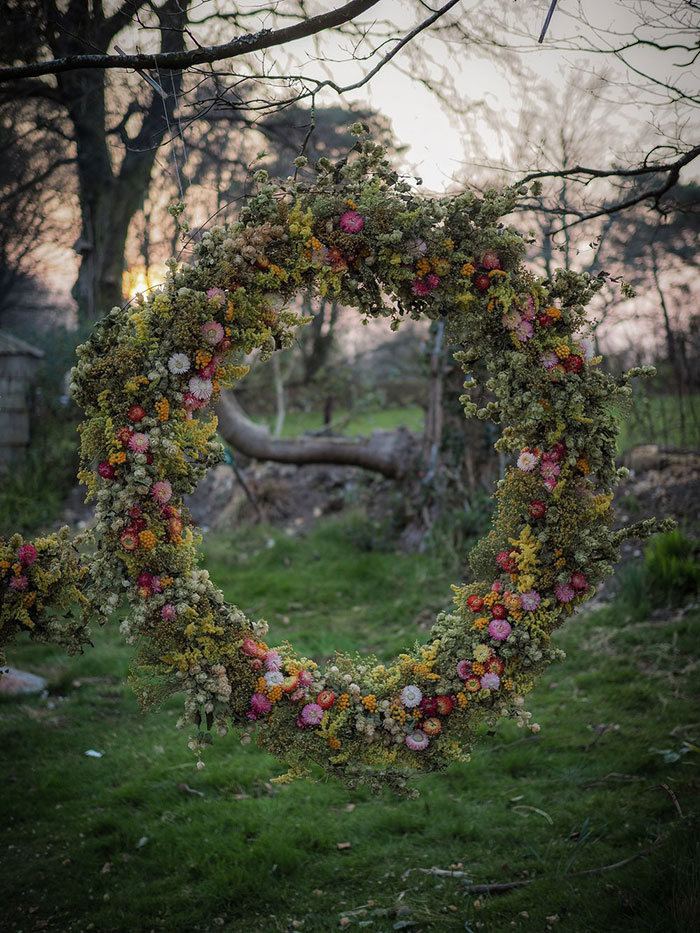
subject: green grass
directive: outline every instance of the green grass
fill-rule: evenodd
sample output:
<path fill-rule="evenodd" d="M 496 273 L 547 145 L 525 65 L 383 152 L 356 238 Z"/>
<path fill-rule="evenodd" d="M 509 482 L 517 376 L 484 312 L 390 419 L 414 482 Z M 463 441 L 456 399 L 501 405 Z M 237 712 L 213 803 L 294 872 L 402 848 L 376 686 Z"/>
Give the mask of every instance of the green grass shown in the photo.
<path fill-rule="evenodd" d="M 348 791 L 334 782 L 269 784 L 284 767 L 253 746 L 241 746 L 234 735 L 214 741 L 204 771 L 196 771 L 183 734 L 174 729 L 179 702 L 144 716 L 124 683 L 130 656 L 115 627 L 95 633 L 95 648 L 82 657 L 66 659 L 54 649 L 26 642 L 12 651 L 11 662 L 50 677 L 50 699 L 0 702 L 0 737 L 4 759 L 1 813 L 4 836 L 0 883 L 2 930 L 114 933 L 233 931 L 268 933 L 298 929 L 312 933 L 343 929 L 377 931 L 574 931 L 578 933 L 695 931 L 700 913 L 699 852 L 693 829 L 698 787 L 698 610 L 669 612 L 635 623 L 615 605 L 573 622 L 557 639 L 569 657 L 551 669 L 527 703 L 543 730 L 538 736 L 524 735 L 511 723 L 483 738 L 470 763 L 415 780 L 422 796 L 415 801 Z M 304 538 L 290 538 L 271 529 L 248 530 L 240 540 L 208 538 L 208 566 L 229 597 L 253 615 L 269 618 L 275 636 L 319 657 L 336 647 L 392 653 L 426 632 L 429 616 L 448 599 L 451 573 L 433 557 L 362 550 L 343 524 L 327 521 Z M 465 881 L 481 883 L 533 880 L 528 886 L 494 897 L 467 895 Z M 576 876 L 575 872 L 613 864 L 649 849 L 648 854 L 612 871 Z M 426 874 L 421 869 L 457 866 L 465 878 Z M 84 756 L 88 748 L 103 752 L 101 759 Z"/>
<path fill-rule="evenodd" d="M 635 391 L 633 408 L 629 416 L 622 425 L 617 447 L 621 453 L 638 444 L 656 444 L 681 447 L 700 448 L 700 394 L 684 395 L 682 399 L 671 393 L 650 394 L 645 391 L 643 386 L 638 386 Z"/>
<path fill-rule="evenodd" d="M 358 411 L 351 414 L 341 409 L 336 410 L 333 417 L 337 432 L 348 436 L 369 435 L 375 430 L 391 430 L 402 426 L 419 433 L 423 431 L 424 411 L 420 406 L 407 406 L 405 407 Z M 282 432 L 283 437 L 298 436 L 310 431 L 317 431 L 323 429 L 323 418 L 321 412 L 297 412 L 293 411 L 286 414 Z M 274 415 L 261 420 L 271 428 L 274 423 Z"/>

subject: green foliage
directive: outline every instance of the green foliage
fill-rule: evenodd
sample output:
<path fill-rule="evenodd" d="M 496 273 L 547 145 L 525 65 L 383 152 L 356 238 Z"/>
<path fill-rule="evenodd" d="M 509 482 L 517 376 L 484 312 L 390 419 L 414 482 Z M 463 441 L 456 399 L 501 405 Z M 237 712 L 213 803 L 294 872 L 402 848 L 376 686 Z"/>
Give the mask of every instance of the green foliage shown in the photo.
<path fill-rule="evenodd" d="M 675 606 L 684 605 L 700 592 L 700 542 L 687 538 L 680 530 L 676 529 L 651 540 L 646 551 L 643 576 L 645 589 L 655 605 L 669 604 Z"/>

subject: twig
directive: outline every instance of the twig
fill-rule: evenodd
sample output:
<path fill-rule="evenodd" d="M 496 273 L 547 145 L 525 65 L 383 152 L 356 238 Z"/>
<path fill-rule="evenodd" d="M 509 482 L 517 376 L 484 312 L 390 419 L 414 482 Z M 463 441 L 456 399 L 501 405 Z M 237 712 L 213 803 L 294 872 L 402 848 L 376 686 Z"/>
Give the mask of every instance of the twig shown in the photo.
<path fill-rule="evenodd" d="M 661 783 L 650 788 L 650 790 L 664 790 L 672 800 L 680 819 L 685 819 L 684 815 L 677 797 L 673 790 L 665 783 Z"/>
<path fill-rule="evenodd" d="M 503 883 L 481 884 L 471 884 L 465 886 L 465 894 L 499 894 L 523 887 L 544 879 L 543 875 L 541 878 L 532 878 Z M 666 842 L 661 842 L 624 859 L 612 864 L 565 874 L 563 878 L 570 878 L 602 873 L 620 868 L 661 848 Z M 425 874 L 443 877 L 468 878 L 470 873 L 464 871 L 435 868 L 412 868 L 403 873 L 403 878 L 413 871 L 418 871 Z"/>

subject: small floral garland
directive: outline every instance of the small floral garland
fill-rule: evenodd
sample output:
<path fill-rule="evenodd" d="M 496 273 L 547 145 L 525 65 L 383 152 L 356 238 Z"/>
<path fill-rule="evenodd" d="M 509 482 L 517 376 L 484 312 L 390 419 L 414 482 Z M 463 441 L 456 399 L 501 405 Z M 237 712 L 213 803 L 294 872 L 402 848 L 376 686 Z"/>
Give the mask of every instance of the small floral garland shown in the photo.
<path fill-rule="evenodd" d="M 523 192 L 514 190 L 436 199 L 419 198 L 392 170 L 383 151 L 358 128 L 357 156 L 337 166 L 321 159 L 314 183 L 273 184 L 259 171 L 258 189 L 233 225 L 212 227 L 199 240 L 194 265 L 171 263 L 165 286 L 108 315 L 79 351 L 70 391 L 84 410 L 81 477 L 96 500 L 96 550 L 81 590 L 87 616 L 106 621 L 126 597 L 129 607 L 120 629 L 139 649 L 133 677 L 144 706 L 184 690 L 186 718 L 202 729 L 190 745 L 199 752 L 215 732 L 254 727 L 260 745 L 292 764 L 290 775 L 300 773 L 311 760 L 351 785 L 361 781 L 403 789 L 407 768 L 438 769 L 467 755 L 478 725 L 507 715 L 535 730 L 522 700 L 543 668 L 560 655 L 549 639 L 612 569 L 622 539 L 652 533 L 653 521 L 615 532 L 611 529 L 617 424 L 637 369 L 617 379 L 603 372 L 577 335 L 585 329 L 585 307 L 603 281 L 561 269 L 548 281 L 525 270 L 521 235 L 500 223 Z M 426 643 L 385 665 L 370 657 L 338 654 L 323 669 L 288 646 L 268 647 L 266 622 L 252 622 L 225 598 L 196 560 L 198 538 L 181 500 L 221 456 L 212 406 L 222 388 L 243 377 L 247 368 L 230 360 L 257 349 L 264 357 L 291 343 L 301 318 L 285 308 L 296 293 L 309 287 L 369 316 L 388 316 L 395 330 L 403 317 L 443 319 L 465 373 L 487 371 L 492 402 L 478 410 L 468 393 L 480 376 L 472 373 L 465 384 L 464 413 L 504 425 L 497 448 L 516 457 L 496 489 L 498 507 L 493 529 L 469 558 L 480 582 L 454 588 L 454 610 L 440 613 Z M 47 599 L 32 598 L 45 584 L 37 557 L 55 558 L 57 543 L 33 546 L 14 539 L 0 551 L 4 619 L 48 633 Z M 73 561 L 64 572 L 71 586 L 88 571 Z M 84 632 L 70 631 L 77 645 Z"/>

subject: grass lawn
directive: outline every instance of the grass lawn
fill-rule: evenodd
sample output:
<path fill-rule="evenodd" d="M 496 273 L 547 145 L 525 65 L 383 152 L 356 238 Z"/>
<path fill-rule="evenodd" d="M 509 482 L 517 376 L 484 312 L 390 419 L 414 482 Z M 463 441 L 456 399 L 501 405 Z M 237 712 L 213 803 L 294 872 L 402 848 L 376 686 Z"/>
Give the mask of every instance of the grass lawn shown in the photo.
<path fill-rule="evenodd" d="M 371 933 L 463 931 L 695 932 L 700 914 L 700 862 L 695 819 L 700 778 L 697 647 L 700 618 L 698 608 L 633 622 L 615 605 L 576 620 L 557 639 L 568 655 L 538 686 L 527 704 L 543 727 L 539 736 L 524 735 L 510 722 L 484 738 L 468 764 L 452 766 L 446 774 L 416 778 L 419 799 L 376 798 L 326 782 L 275 786 L 268 781 L 285 768 L 254 746 L 241 746 L 234 735 L 214 741 L 204 771 L 196 771 L 183 734 L 173 728 L 181 706 L 175 699 L 160 711 L 143 716 L 125 681 L 130 655 L 115 627 L 94 633 L 95 648 L 84 656 L 66 659 L 53 649 L 24 642 L 11 652 L 10 662 L 49 677 L 50 697 L 0 702 L 0 738 L 3 754 L 1 902 L 3 931 L 126 933 L 165 931 L 173 933 L 367 930 Z M 450 572 L 433 557 L 361 550 L 338 521 L 319 525 L 304 539 L 291 539 L 271 529 L 255 529 L 238 542 L 212 536 L 207 541 L 208 566 L 229 597 L 253 615 L 269 618 L 275 636 L 317 656 L 348 646 L 391 654 L 425 633 L 431 616 L 449 597 Z M 468 894 L 467 884 L 532 882 L 497 896 Z M 641 856 L 607 872 L 581 873 Z M 457 870 L 458 876 L 426 873 L 432 867 Z"/>
<path fill-rule="evenodd" d="M 369 435 L 375 430 L 390 430 L 400 427 L 405 427 L 418 433 L 422 433 L 425 412 L 420 406 L 404 406 L 354 412 L 351 416 L 348 412 L 338 409 L 334 414 L 334 422 L 337 422 L 336 432 L 348 436 Z M 297 412 L 293 411 L 286 414 L 282 432 L 282 437 L 294 437 L 309 431 L 316 431 L 323 428 L 323 415 L 319 412 Z M 265 420 L 270 428 L 274 422 L 274 415 Z"/>
<path fill-rule="evenodd" d="M 617 449 L 622 452 L 638 444 L 657 444 L 682 447 L 700 448 L 700 394 L 684 395 L 680 401 L 678 396 L 673 394 L 654 394 L 637 391 L 634 397 L 635 401 L 630 415 L 622 425 Z"/>

